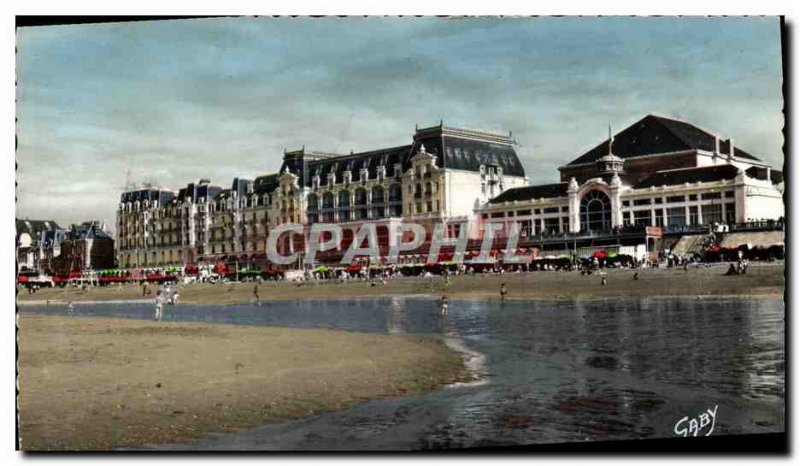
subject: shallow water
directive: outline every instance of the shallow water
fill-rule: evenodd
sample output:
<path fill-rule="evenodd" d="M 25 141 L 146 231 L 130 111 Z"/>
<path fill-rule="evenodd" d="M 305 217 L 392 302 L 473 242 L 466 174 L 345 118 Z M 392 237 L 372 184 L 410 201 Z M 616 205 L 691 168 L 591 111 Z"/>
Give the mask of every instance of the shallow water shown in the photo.
<path fill-rule="evenodd" d="M 260 305 L 166 307 L 166 320 L 338 329 L 385 333 L 440 334 L 452 345 L 468 352 L 480 383 L 451 387 L 424 395 L 368 402 L 343 411 L 316 416 L 308 419 L 273 424 L 234 434 L 213 435 L 194 445 L 162 445 L 153 448 L 293 450 L 378 449 L 394 450 L 491 446 L 574 441 L 671 437 L 677 420 L 718 407 L 712 435 L 784 431 L 784 306 L 782 301 L 643 300 L 639 301 L 451 301 L 448 317 L 440 317 L 436 300 L 394 297 L 360 300 L 277 302 Z M 151 318 L 153 309 L 143 304 L 94 304 L 76 306 L 76 315 Z M 20 306 L 22 314 L 66 314 L 65 306 Z"/>

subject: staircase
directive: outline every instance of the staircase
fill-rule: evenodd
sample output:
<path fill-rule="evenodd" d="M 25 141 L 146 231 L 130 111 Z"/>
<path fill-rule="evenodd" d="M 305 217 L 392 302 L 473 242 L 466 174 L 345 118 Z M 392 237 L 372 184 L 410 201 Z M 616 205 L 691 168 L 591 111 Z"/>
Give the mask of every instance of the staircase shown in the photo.
<path fill-rule="evenodd" d="M 697 254 L 701 254 L 708 248 L 712 246 L 717 245 L 722 241 L 724 235 L 717 233 L 711 233 L 713 234 L 693 235 L 686 235 L 682 236 L 673 249 L 672 252 L 679 256 L 683 256 Z"/>

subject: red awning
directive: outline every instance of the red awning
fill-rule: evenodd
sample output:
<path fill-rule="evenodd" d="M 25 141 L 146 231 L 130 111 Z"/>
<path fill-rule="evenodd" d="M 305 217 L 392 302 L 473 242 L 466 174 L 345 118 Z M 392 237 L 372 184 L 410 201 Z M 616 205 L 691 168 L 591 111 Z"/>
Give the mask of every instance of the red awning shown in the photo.
<path fill-rule="evenodd" d="M 362 266 L 358 265 L 350 265 L 346 267 L 346 271 L 351 272 L 359 272 L 362 270 Z"/>
<path fill-rule="evenodd" d="M 28 282 L 29 278 L 28 276 L 24 275 L 19 275 L 18 278 L 18 282 L 20 283 L 24 283 Z"/>

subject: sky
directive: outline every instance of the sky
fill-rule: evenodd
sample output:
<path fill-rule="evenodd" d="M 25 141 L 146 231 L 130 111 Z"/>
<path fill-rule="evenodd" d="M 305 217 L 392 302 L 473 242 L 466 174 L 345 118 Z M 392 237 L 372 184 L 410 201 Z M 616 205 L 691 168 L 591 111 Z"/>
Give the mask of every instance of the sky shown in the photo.
<path fill-rule="evenodd" d="M 89 219 L 106 220 L 113 231 L 118 200 L 127 181 L 147 181 L 175 190 L 203 177 L 227 188 L 235 176 L 250 178 L 279 169 L 284 149 L 310 149 L 348 153 L 409 144 L 416 125 L 423 127 L 439 124 L 512 133 L 531 184 L 558 182 L 557 168 L 607 139 L 609 123 L 616 133 L 650 113 L 681 119 L 735 141 L 737 145 L 778 168 L 783 165 L 782 67 L 779 18 L 257 18 L 247 17 L 32 27 L 17 29 L 17 218 L 54 219 L 63 226 Z"/>

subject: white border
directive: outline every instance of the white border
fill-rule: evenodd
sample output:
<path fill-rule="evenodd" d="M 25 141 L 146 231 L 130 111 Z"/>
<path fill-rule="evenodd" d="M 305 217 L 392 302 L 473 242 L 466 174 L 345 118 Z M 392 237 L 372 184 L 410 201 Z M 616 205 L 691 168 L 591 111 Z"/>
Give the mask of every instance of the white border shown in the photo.
<path fill-rule="evenodd" d="M 404 14 L 499 15 L 688 15 L 693 16 L 716 15 L 787 15 L 787 22 L 793 26 L 793 39 L 797 38 L 800 21 L 798 2 L 768 0 L 750 1 L 726 1 L 668 0 L 656 1 L 606 0 L 599 2 L 583 2 L 568 0 L 535 3 L 508 0 L 439 2 L 431 0 L 407 0 L 383 3 L 374 1 L 316 2 L 301 0 L 265 5 L 241 0 L 176 2 L 158 1 L 118 2 L 77 0 L 67 3 L 40 0 L 22 1 L 14 0 L 2 18 L 2 30 L 7 40 L 1 52 L 5 83 L 1 86 L 4 112 L 2 138 L 6 168 L 0 171 L 0 184 L 3 190 L 2 213 L 9 222 L 14 211 L 14 174 L 12 153 L 14 145 L 14 14 L 45 15 L 49 14 L 172 15 L 200 14 L 207 15 L 234 14 L 348 14 L 393 15 Z M 19 464 L 28 459 L 38 461 L 110 461 L 110 457 L 25 457 L 13 451 L 14 417 L 13 395 L 14 353 L 11 345 L 14 340 L 14 315 L 11 308 L 6 310 L 3 324 L 2 380 L 0 398 L 2 413 L 1 450 L 6 464 Z M 594 464 L 617 464 L 621 462 L 679 462 L 683 464 L 728 464 L 756 460 L 752 457 L 676 457 L 672 458 L 574 457 L 557 456 L 548 458 L 534 457 L 507 459 L 512 462 L 564 463 L 590 462 Z M 13 228 L 0 229 L 0 244 L 5 245 L 1 253 L 0 285 L 6 303 L 13 303 Z M 119 462 L 154 465 L 175 462 L 226 462 L 233 458 L 185 456 L 139 457 L 114 457 L 112 462 Z M 434 457 L 403 457 L 402 461 L 416 464 L 494 461 L 499 458 L 461 456 L 450 458 Z M 239 457 L 235 460 L 277 463 L 295 462 L 300 458 L 256 457 Z M 792 232 L 798 231 L 794 207 L 799 204 L 797 190 L 792 189 L 793 197 L 788 202 Z M 329 458 L 316 456 L 301 461 L 376 461 L 375 457 Z M 798 427 L 791 413 L 786 413 L 793 419 L 786 422 L 792 428 L 792 445 L 797 449 Z M 787 308 L 792 328 L 787 328 L 787 337 L 794 336 L 793 328 L 800 317 Z M 794 238 L 790 237 L 789 253 L 792 265 L 798 261 Z M 796 180 L 798 159 L 790 154 L 793 164 L 789 179 Z M 797 375 L 797 356 L 794 350 L 790 357 L 792 375 Z M 791 407 L 797 404 L 797 382 L 793 380 L 791 398 Z M 799 139 L 795 124 L 790 135 L 796 152 Z M 797 46 L 791 48 L 791 63 L 797 63 Z M 792 99 L 793 121 L 797 119 L 796 99 Z M 770 458 L 765 461 L 788 461 L 788 458 Z M 796 289 L 795 281 L 800 280 L 795 274 L 791 287 Z M 793 84 L 796 84 L 796 73 L 791 73 Z M 793 85 L 793 95 L 797 96 L 797 86 Z"/>

